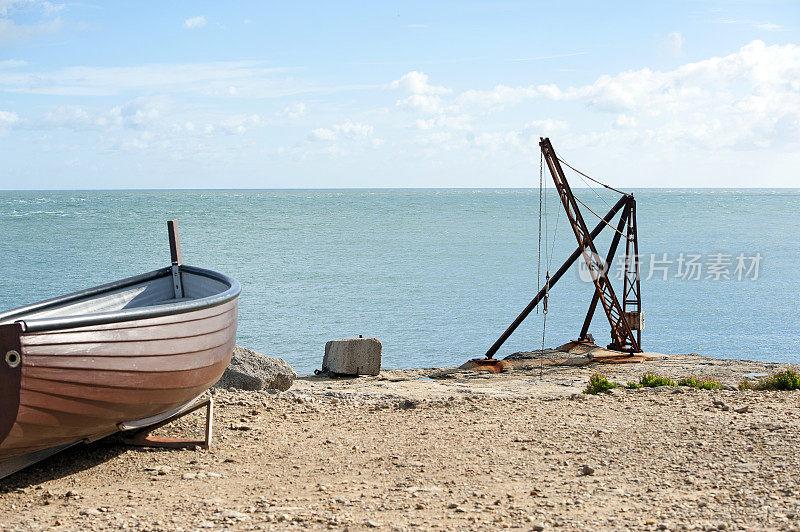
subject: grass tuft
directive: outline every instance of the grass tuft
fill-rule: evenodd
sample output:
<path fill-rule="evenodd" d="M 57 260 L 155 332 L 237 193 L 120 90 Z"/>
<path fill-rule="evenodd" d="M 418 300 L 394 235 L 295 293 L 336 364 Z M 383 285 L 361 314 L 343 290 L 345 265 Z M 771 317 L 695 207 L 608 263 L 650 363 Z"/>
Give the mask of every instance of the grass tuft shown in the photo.
<path fill-rule="evenodd" d="M 640 385 L 644 387 L 672 386 L 676 386 L 675 381 L 666 377 L 662 377 L 651 373 L 647 373 L 641 377 L 640 381 Z"/>
<path fill-rule="evenodd" d="M 722 383 L 709 377 L 686 377 L 676 381 L 672 379 L 651 373 L 645 373 L 640 379 L 638 383 L 629 381 L 623 386 L 627 389 L 638 389 L 648 387 L 655 387 L 668 386 L 672 387 L 683 386 L 706 390 L 717 390 L 722 388 Z M 584 393 L 589 394 L 595 394 L 607 391 L 610 389 L 624 387 L 620 384 L 610 381 L 601 374 L 596 374 L 591 377 Z M 781 383 L 791 383 L 785 385 L 794 385 L 794 388 L 769 388 L 773 389 L 800 389 L 800 373 L 794 372 L 791 377 L 781 376 Z M 752 387 L 756 384 L 748 381 L 742 381 L 740 389 L 761 389 Z M 743 388 L 747 385 L 751 388 Z"/>
<path fill-rule="evenodd" d="M 717 390 L 722 388 L 722 383 L 711 378 L 705 377 L 698 378 L 694 377 L 686 377 L 677 382 L 677 386 L 686 386 L 698 389 L 709 390 Z"/>
<path fill-rule="evenodd" d="M 753 381 L 746 379 L 740 381 L 739 390 L 767 390 L 771 391 L 792 390 L 800 390 L 800 371 L 794 368 L 790 368 L 766 377 Z"/>
<path fill-rule="evenodd" d="M 645 387 L 673 386 L 685 386 L 698 389 L 715 390 L 722 388 L 722 383 L 714 379 L 707 377 L 686 377 L 677 381 L 651 373 L 646 373 L 641 377 L 639 382 L 627 382 L 625 386 L 628 389 L 637 389 Z"/>
<path fill-rule="evenodd" d="M 595 374 L 590 377 L 587 387 L 584 391 L 585 394 L 596 394 L 605 392 L 611 389 L 618 388 L 618 384 L 610 381 L 604 376 L 600 374 Z"/>

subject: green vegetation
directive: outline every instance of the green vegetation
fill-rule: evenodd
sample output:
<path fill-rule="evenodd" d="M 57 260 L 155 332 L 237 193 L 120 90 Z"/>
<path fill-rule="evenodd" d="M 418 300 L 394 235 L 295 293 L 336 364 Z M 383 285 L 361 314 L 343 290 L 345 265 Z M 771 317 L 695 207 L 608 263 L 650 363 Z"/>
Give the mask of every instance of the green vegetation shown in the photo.
<path fill-rule="evenodd" d="M 677 382 L 677 386 L 686 386 L 698 389 L 711 390 L 716 390 L 721 389 L 722 385 L 719 381 L 706 377 L 697 378 L 695 377 L 688 377 L 682 379 Z"/>
<path fill-rule="evenodd" d="M 624 387 L 628 389 L 637 389 L 647 387 L 672 386 L 685 386 L 698 389 L 713 390 L 721 389 L 722 385 L 720 382 L 708 377 L 686 377 L 676 381 L 667 377 L 659 376 L 652 373 L 646 373 L 640 378 L 639 382 L 627 382 Z M 601 393 L 613 388 L 622 387 L 622 385 L 609 381 L 603 376 L 599 374 L 595 374 L 590 379 L 588 386 L 584 393 L 591 394 Z M 800 375 L 796 374 L 796 377 L 800 377 Z M 798 383 L 800 386 L 800 379 Z"/>
<path fill-rule="evenodd" d="M 607 391 L 611 389 L 618 388 L 618 384 L 610 381 L 604 376 L 600 374 L 595 374 L 591 376 L 587 387 L 584 391 L 585 394 L 595 394 Z"/>
<path fill-rule="evenodd" d="M 639 384 L 643 387 L 673 386 L 677 386 L 676 385 L 675 381 L 666 377 L 662 377 L 651 373 L 645 373 L 641 378 Z"/>
<path fill-rule="evenodd" d="M 740 390 L 768 390 L 772 391 L 787 390 L 800 390 L 800 371 L 794 368 L 790 368 L 785 370 L 775 373 L 773 375 L 761 378 L 755 381 L 745 379 L 740 382 L 739 387 Z"/>

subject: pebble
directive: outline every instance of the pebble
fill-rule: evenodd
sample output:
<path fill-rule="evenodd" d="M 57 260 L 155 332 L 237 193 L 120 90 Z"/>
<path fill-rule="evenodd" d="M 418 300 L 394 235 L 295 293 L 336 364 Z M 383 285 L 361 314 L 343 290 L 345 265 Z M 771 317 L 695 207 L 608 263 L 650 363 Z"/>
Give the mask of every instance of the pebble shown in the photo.
<path fill-rule="evenodd" d="M 230 509 L 226 509 L 221 512 L 220 517 L 227 519 L 244 520 L 249 519 L 249 516 L 243 513 Z"/>
<path fill-rule="evenodd" d="M 595 468 L 587 464 L 584 464 L 581 468 L 580 473 L 585 476 L 591 475 L 594 475 L 595 471 Z"/>
<path fill-rule="evenodd" d="M 145 467 L 144 470 L 152 474 L 159 475 L 166 475 L 174 469 L 172 467 L 164 465 L 158 465 L 154 466 Z"/>

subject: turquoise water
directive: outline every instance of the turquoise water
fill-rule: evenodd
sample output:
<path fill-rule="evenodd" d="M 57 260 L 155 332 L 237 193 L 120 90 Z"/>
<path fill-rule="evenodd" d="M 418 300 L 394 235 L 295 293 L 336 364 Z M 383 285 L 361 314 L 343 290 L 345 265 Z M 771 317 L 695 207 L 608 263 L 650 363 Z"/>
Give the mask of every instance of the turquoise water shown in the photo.
<path fill-rule="evenodd" d="M 165 220 L 178 218 L 185 263 L 219 270 L 237 278 L 242 285 L 238 342 L 266 354 L 285 358 L 303 374 L 320 367 L 325 341 L 362 334 L 382 338 L 385 368 L 455 365 L 482 354 L 537 292 L 538 190 L 458 190 L 104 191 L 0 192 L 0 220 L 4 237 L 0 242 L 0 309 L 7 309 L 168 265 L 169 259 Z M 800 363 L 800 278 L 797 267 L 800 251 L 795 233 L 800 224 L 800 190 L 637 190 L 640 248 L 644 278 L 649 274 L 651 254 L 670 260 L 665 281 L 661 270 L 642 284 L 646 322 L 642 345 L 647 351 L 678 352 Z M 592 290 L 573 268 L 551 291 L 545 344 L 552 347 L 577 336 Z M 577 245 L 552 189 L 548 194 L 547 246 L 553 272 Z M 708 279 L 705 267 L 699 280 L 676 278 L 679 253 L 700 255 L 704 267 L 717 252 L 729 256 L 728 279 Z M 533 313 L 504 346 L 498 356 L 542 346 L 542 315 Z M 618 196 L 576 188 L 576 194 L 596 212 L 606 211 Z M 757 280 L 752 272 L 737 281 L 735 269 L 739 253 L 746 259 L 761 254 Z M 607 321 L 598 313 L 591 330 L 599 342 L 609 340 Z M 586 211 L 587 225 L 598 221 Z"/>

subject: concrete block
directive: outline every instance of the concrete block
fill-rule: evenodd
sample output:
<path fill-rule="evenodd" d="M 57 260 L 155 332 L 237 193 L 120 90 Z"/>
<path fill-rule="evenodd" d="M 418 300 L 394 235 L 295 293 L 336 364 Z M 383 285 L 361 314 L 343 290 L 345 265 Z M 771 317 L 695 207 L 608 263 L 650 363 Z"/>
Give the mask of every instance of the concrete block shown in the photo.
<path fill-rule="evenodd" d="M 350 375 L 376 375 L 380 374 L 382 345 L 378 338 L 364 338 L 360 337 L 333 341 L 328 341 L 325 346 L 325 352 L 322 366 L 323 372 Z"/>

